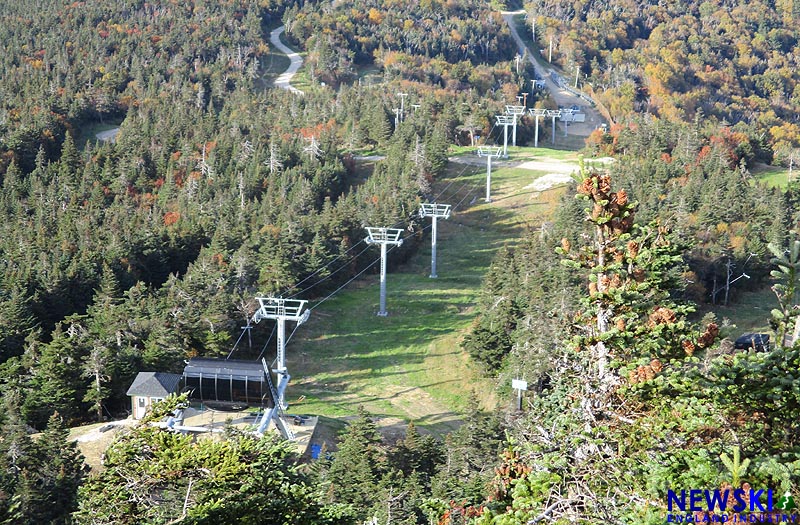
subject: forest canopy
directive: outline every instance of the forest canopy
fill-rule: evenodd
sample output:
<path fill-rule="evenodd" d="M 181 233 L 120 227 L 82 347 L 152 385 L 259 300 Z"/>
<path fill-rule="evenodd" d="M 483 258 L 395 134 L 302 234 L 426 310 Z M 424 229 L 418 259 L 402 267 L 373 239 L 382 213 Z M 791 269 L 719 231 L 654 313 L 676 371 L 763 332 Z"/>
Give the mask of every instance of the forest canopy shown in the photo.
<path fill-rule="evenodd" d="M 639 2 L 632 0 L 581 1 L 538 0 L 525 3 L 528 16 L 536 20 L 538 44 L 544 48 L 552 37 L 554 44 L 554 59 L 568 72 L 578 67 L 585 78 L 584 85 L 608 110 L 615 121 L 622 121 L 638 112 L 649 112 L 674 121 L 691 121 L 698 113 L 734 124 L 740 122 L 752 124 L 768 134 L 779 158 L 784 158 L 790 150 L 800 147 L 800 130 L 797 119 L 797 109 L 800 104 L 800 40 L 796 25 L 799 13 L 797 3 L 790 0 L 772 2 L 758 1 L 685 0 L 674 2 Z"/>
<path fill-rule="evenodd" d="M 407 262 L 426 234 L 415 214 L 447 169 L 449 149 L 498 132 L 492 123 L 534 78 L 534 66 L 515 64 L 516 47 L 503 17 L 489 4 L 471 0 L 359 0 L 348 2 L 271 0 L 76 2 L 7 0 L 0 10 L 0 237 L 0 521 L 22 523 L 168 522 L 262 522 L 265 508 L 277 522 L 345 524 L 358 522 L 512 524 L 548 519 L 561 523 L 661 523 L 668 489 L 758 486 L 795 490 L 800 480 L 798 346 L 783 337 L 795 326 L 800 269 L 800 183 L 769 189 L 754 181 L 750 169 L 763 163 L 791 162 L 800 143 L 796 3 L 587 1 L 535 0 L 525 6 L 539 45 L 554 39 L 556 64 L 583 74 L 583 86 L 614 122 L 588 137 L 586 155 L 613 157 L 602 171 L 581 167 L 579 181 L 568 186 L 549 223 L 532 225 L 496 254 L 475 307 L 458 313 L 475 317 L 460 346 L 505 397 L 511 378 L 525 377 L 531 389 L 525 410 L 484 413 L 471 398 L 460 428 L 440 440 L 410 425 L 387 438 L 364 409 L 342 425 L 336 449 L 305 465 L 285 444 L 228 429 L 224 441 L 197 440 L 142 424 L 123 435 L 107 452 L 103 471 L 90 477 L 66 427 L 126 414 L 126 389 L 140 370 L 179 372 L 188 357 L 226 357 L 253 312 L 255 293 L 321 299 L 374 267 L 374 255 L 362 247 L 365 226 L 403 227 L 404 242 L 391 264 Z M 770 319 L 778 344 L 759 352 L 733 348 L 727 320 L 694 314 L 698 303 L 735 302 L 737 290 L 773 285 L 778 304 Z M 284 23 L 288 40 L 305 52 L 307 92 L 301 96 L 271 87 L 273 55 L 267 32 Z M 555 108 L 555 101 L 539 91 L 524 102 Z M 748 271 L 747 280 L 730 289 L 731 267 Z M 96 140 L 99 130 L 116 132 L 114 140 Z M 383 157 L 364 170 L 360 156 Z M 523 119 L 518 138 L 523 145 L 530 132 Z M 257 350 L 241 347 L 239 357 L 256 358 Z M 253 328 L 266 341 L 269 327 Z"/>

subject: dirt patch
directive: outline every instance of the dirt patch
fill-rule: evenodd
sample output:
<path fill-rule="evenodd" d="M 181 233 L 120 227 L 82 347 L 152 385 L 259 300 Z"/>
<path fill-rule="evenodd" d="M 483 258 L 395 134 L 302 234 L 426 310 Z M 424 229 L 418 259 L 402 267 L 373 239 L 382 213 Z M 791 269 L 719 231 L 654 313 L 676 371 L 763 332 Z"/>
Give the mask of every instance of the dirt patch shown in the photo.
<path fill-rule="evenodd" d="M 131 419 L 126 419 L 124 420 L 116 421 L 99 425 L 92 425 L 89 431 L 79 436 L 75 437 L 75 441 L 79 443 L 91 442 L 100 440 L 108 436 L 110 432 L 111 435 L 121 427 L 129 427 L 135 425 L 138 421 Z"/>
<path fill-rule="evenodd" d="M 85 427 L 80 427 L 71 429 L 70 434 L 71 438 L 75 440 L 80 451 L 83 455 L 87 464 L 96 472 L 102 467 L 102 458 L 104 453 L 108 447 L 120 433 L 137 424 L 138 421 L 131 419 L 126 419 L 107 423 L 95 424 Z"/>
<path fill-rule="evenodd" d="M 545 191 L 559 185 L 575 182 L 570 174 L 560 173 L 550 173 L 538 178 L 532 183 L 524 187 L 524 189 L 532 189 L 535 191 L 540 192 Z"/>

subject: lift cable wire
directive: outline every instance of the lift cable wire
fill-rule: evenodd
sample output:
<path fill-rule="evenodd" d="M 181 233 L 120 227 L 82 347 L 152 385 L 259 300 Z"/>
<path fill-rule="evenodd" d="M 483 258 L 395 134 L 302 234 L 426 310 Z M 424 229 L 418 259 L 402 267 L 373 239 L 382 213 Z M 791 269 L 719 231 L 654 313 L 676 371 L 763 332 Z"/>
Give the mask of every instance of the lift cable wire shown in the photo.
<path fill-rule="evenodd" d="M 309 310 L 313 310 L 322 304 L 329 299 L 338 292 L 364 273 L 369 269 L 380 261 L 380 257 L 372 262 L 363 269 L 357 274 L 330 294 L 323 299 L 319 301 L 313 306 Z"/>
<path fill-rule="evenodd" d="M 242 332 L 225 359 L 228 360 L 236 349 L 238 345 L 241 341 L 246 332 L 250 329 L 250 324 L 248 319 L 247 327 L 243 327 Z"/>
<path fill-rule="evenodd" d="M 313 310 L 328 300 L 371 268 L 380 262 L 380 256 L 327 296 L 313 305 L 309 310 Z M 368 246 L 356 255 L 351 257 L 345 264 L 327 276 L 290 297 L 293 298 L 327 280 L 346 266 L 353 260 L 365 253 L 370 246 Z M 481 189 L 481 185 L 474 185 L 452 208 L 454 212 L 464 201 L 477 190 Z M 402 238 L 405 240 L 415 235 L 431 228 L 433 224 L 429 224 L 418 230 L 407 234 Z M 273 337 L 277 326 L 273 326 L 273 329 L 258 358 L 261 359 Z M 249 325 L 243 331 L 233 348 L 226 359 L 229 359 L 231 355 L 241 340 L 246 330 L 250 328 Z M 453 197 L 457 196 L 470 182 L 465 182 L 459 189 L 454 192 Z M 299 326 L 297 324 L 285 342 L 288 343 L 294 335 Z M 388 253 L 398 247 L 396 245 L 389 248 Z M 360 243 L 356 243 L 348 252 L 351 250 Z M 324 267 L 318 269 L 315 273 L 321 271 Z"/>
<path fill-rule="evenodd" d="M 381 259 L 377 259 L 371 263 L 356 275 L 338 288 L 333 292 L 310 308 L 312 310 L 329 299 L 339 291 L 365 272 L 369 268 L 375 265 Z M 303 290 L 291 296 L 293 298 L 314 287 L 328 280 L 336 273 L 348 265 L 346 264 Z M 453 206 L 453 210 L 457 209 L 466 199 L 476 191 L 480 189 L 481 185 L 476 185 L 471 188 L 457 204 Z M 402 238 L 404 240 L 409 238 L 431 228 L 433 224 L 429 224 L 418 230 L 407 234 Z M 453 195 L 454 197 L 460 193 L 470 182 L 465 182 Z M 354 257 L 351 257 L 350 261 L 364 253 L 371 246 L 368 246 Z M 391 251 L 397 247 L 393 246 L 388 250 Z"/>
<path fill-rule="evenodd" d="M 278 324 L 274 325 L 271 333 L 268 339 L 258 357 L 257 360 L 260 360 L 264 354 L 275 333 L 277 326 L 277 325 Z"/>
<path fill-rule="evenodd" d="M 295 284 L 281 293 L 281 297 L 282 296 L 300 287 L 303 283 L 307 281 L 328 267 L 341 258 L 345 256 L 352 251 L 358 246 L 366 240 L 363 239 L 358 242 L 352 246 L 345 252 L 337 256 L 326 264 L 322 266 L 299 282 Z M 294 294 L 292 297 L 296 296 L 298 294 Z"/>
<path fill-rule="evenodd" d="M 323 277 L 319 280 L 305 288 L 288 297 L 290 298 L 294 298 L 300 295 L 322 283 L 332 278 L 332 276 L 348 266 L 352 261 L 356 259 L 368 250 L 370 247 L 368 244 L 363 250 L 354 256 L 353 256 L 341 266 L 326 276 Z"/>

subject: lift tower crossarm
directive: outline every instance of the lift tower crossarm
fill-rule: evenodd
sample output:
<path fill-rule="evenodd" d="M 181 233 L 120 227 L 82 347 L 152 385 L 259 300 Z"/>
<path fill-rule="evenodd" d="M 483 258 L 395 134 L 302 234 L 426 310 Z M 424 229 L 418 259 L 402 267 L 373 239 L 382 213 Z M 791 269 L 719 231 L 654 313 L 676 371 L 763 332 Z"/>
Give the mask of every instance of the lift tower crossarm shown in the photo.
<path fill-rule="evenodd" d="M 497 126 L 503 126 L 504 130 L 503 156 L 507 158 L 508 134 L 508 126 L 514 125 L 515 117 L 508 115 L 495 115 Z"/>
<path fill-rule="evenodd" d="M 310 314 L 310 310 L 304 310 L 307 300 L 302 300 L 288 299 L 269 297 L 256 297 L 259 304 L 259 308 L 253 316 L 253 322 L 256 323 L 263 319 L 271 319 L 277 321 L 277 336 L 278 340 L 277 345 L 277 373 L 285 373 L 286 369 L 285 356 L 285 321 L 294 321 L 299 325 L 304 323 L 308 318 Z"/>
<path fill-rule="evenodd" d="M 538 148 L 539 126 L 539 118 L 546 116 L 547 110 L 538 108 L 533 108 L 529 110 L 531 115 L 535 117 L 535 134 L 534 147 Z"/>
<path fill-rule="evenodd" d="M 562 118 L 562 110 L 546 110 L 545 115 L 552 118 L 552 130 L 551 134 L 552 144 L 555 144 L 555 137 L 556 129 L 555 124 L 556 118 Z"/>
<path fill-rule="evenodd" d="M 564 124 L 564 137 L 568 136 L 568 127 L 570 121 L 571 123 L 574 119 L 574 115 L 578 111 L 571 108 L 565 108 L 560 110 L 561 112 L 560 119 Z"/>

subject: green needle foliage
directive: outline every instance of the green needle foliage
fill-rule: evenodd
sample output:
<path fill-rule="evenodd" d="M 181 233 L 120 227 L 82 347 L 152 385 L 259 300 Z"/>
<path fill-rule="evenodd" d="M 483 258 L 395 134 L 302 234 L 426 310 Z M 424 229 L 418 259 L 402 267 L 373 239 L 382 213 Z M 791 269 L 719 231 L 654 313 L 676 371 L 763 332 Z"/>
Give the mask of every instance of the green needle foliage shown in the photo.
<path fill-rule="evenodd" d="M 783 345 L 784 337 L 787 331 L 792 328 L 791 321 L 797 318 L 798 286 L 800 278 L 800 240 L 794 238 L 786 249 L 771 242 L 767 247 L 773 256 L 771 263 L 778 268 L 772 270 L 770 274 L 777 282 L 771 287 L 778 300 L 779 308 L 772 310 L 772 319 L 777 328 L 776 332 L 779 345 Z"/>
<path fill-rule="evenodd" d="M 735 445 L 733 448 L 733 459 L 730 458 L 727 453 L 723 453 L 719 456 L 721 461 L 730 474 L 731 478 L 731 485 L 736 488 L 740 488 L 742 478 L 746 472 L 748 467 L 750 464 L 750 460 L 748 459 L 741 460 L 740 447 Z"/>
<path fill-rule="evenodd" d="M 593 234 L 564 240 L 559 250 L 567 266 L 585 279 L 569 339 L 566 332 L 551 354 L 546 383 L 531 398 L 532 407 L 516 422 L 506 462 L 497 468 L 494 486 L 504 489 L 485 501 L 482 516 L 473 523 L 513 525 L 535 522 L 657 524 L 665 521 L 667 491 L 744 486 L 782 490 L 799 483 L 800 443 L 797 439 L 800 383 L 800 353 L 795 348 L 734 352 L 730 342 L 718 343 L 718 326 L 707 318 L 701 333 L 685 319 L 692 306 L 679 301 L 682 245 L 660 224 L 624 224 L 626 195 L 612 188 L 610 177 L 593 173 L 585 178 L 580 191 L 591 205 L 586 218 Z M 778 273 L 792 276 L 789 256 Z M 780 292 L 787 296 L 793 289 L 785 278 Z M 786 298 L 786 311 L 795 308 Z"/>

